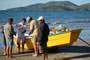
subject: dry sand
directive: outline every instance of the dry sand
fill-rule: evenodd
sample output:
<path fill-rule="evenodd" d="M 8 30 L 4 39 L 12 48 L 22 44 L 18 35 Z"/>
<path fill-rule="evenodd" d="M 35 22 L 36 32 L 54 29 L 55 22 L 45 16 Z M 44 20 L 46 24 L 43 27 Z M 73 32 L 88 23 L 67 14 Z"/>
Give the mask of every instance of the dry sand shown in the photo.
<path fill-rule="evenodd" d="M 76 41 L 78 42 L 76 42 L 71 46 L 61 46 L 48 49 L 48 55 L 49 59 L 47 60 L 90 60 L 90 46 L 89 46 L 83 42 L 79 40 Z M 33 54 L 33 50 L 25 50 L 25 53 L 21 54 L 17 54 L 17 50 L 15 47 L 13 50 L 13 58 L 9 59 L 10 60 L 43 60 L 41 54 L 37 57 L 33 57 L 32 54 Z M 0 49 L 0 60 L 7 60 L 5 56 L 3 56 L 3 49 Z M 89 43 L 90 43 L 90 40 L 85 40 Z"/>

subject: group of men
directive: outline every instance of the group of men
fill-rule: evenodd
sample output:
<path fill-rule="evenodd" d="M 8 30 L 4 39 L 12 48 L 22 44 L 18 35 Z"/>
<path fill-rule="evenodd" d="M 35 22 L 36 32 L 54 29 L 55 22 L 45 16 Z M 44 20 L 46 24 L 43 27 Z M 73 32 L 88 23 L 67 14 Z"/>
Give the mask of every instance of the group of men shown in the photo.
<path fill-rule="evenodd" d="M 28 17 L 25 19 L 24 17 L 22 20 L 18 25 L 17 32 L 18 41 L 17 39 L 18 49 L 18 53 L 20 53 L 20 40 L 22 40 L 22 50 L 24 53 L 24 49 L 25 37 L 24 35 L 26 31 L 26 27 L 25 29 L 26 25 L 25 26 L 26 20 L 29 24 L 30 22 L 30 31 L 29 35 L 32 34 L 33 34 L 33 38 L 34 42 L 33 47 L 34 45 L 34 55 L 32 56 L 37 57 L 38 55 L 38 53 L 39 47 L 42 54 L 44 60 L 48 60 L 47 49 L 47 44 L 49 32 L 49 28 L 47 24 L 46 24 L 44 19 L 43 16 L 40 16 L 37 20 L 33 20 L 33 18 L 32 17 Z M 5 55 L 9 58 L 13 57 L 12 56 L 12 48 L 14 43 L 13 40 L 13 36 L 16 35 L 16 34 L 12 25 L 13 23 L 13 18 L 9 18 L 7 23 L 3 26 L 4 41 L 5 41 L 7 42 L 3 44 L 5 44 Z"/>

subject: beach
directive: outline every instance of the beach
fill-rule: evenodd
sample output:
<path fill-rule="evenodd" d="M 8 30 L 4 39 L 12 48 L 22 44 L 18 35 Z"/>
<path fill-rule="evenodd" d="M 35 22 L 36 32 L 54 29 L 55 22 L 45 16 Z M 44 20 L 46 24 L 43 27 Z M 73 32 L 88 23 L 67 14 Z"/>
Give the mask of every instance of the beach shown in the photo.
<path fill-rule="evenodd" d="M 49 60 L 90 60 L 90 46 L 78 39 L 72 46 L 61 46 L 50 48 L 48 50 L 48 54 Z M 38 57 L 33 57 L 32 54 L 34 53 L 33 50 L 25 50 L 25 53 L 18 54 L 17 52 L 17 48 L 14 48 L 13 51 L 13 58 L 10 59 L 13 60 L 42 60 L 42 57 L 40 53 Z M 0 48 L 0 60 L 6 60 L 6 58 L 7 57 L 3 56 L 3 50 L 4 49 Z M 90 40 L 86 40 L 86 42 L 90 42 Z"/>
<path fill-rule="evenodd" d="M 47 33 L 47 30 L 50 31 L 48 39 L 47 48 L 48 46 L 47 52 L 48 50 L 48 60 L 90 60 L 90 0 L 57 0 L 59 1 L 53 0 L 36 0 L 38 1 L 30 0 L 24 0 L 22 1 L 18 0 L 12 1 L 14 0 L 6 0 L 8 1 L 2 0 L 4 1 L 0 1 L 0 60 L 39 60 L 43 60 L 42 54 L 40 54 L 36 57 L 33 57 L 34 52 L 35 48 L 34 43 L 35 43 L 33 39 L 32 40 L 33 36 L 35 39 L 36 40 L 40 40 L 41 37 Z M 11 26 L 11 29 L 9 30 L 15 30 L 16 33 L 14 37 L 14 44 L 12 53 L 12 57 L 11 59 L 7 59 L 7 58 L 8 57 L 4 56 L 4 41 L 2 32 L 2 28 L 7 22 L 13 25 Z M 19 40 L 19 34 L 21 36 L 23 34 L 23 38 L 24 37 L 24 33 L 25 31 L 25 41 L 21 42 L 20 40 L 20 46 L 21 44 L 21 43 L 25 42 L 24 47 L 25 48 L 26 48 L 24 53 L 18 53 L 17 43 L 19 45 L 17 41 L 18 40 Z M 31 33 L 36 32 L 32 30 L 37 30 L 39 31 L 38 38 L 40 39 L 37 39 L 37 36 L 34 36 L 30 34 Z M 5 35 L 5 37 L 9 36 L 9 34 L 7 32 L 9 29 L 6 28 L 10 27 L 7 25 L 4 30 Z M 37 23 L 31 23 L 31 20 L 35 20 L 40 22 L 39 27 L 40 30 L 38 30 Z M 44 27 L 44 24 L 40 24 L 43 22 L 40 20 L 44 20 L 43 23 L 46 22 L 48 24 L 49 28 L 49 29 Z M 42 32 L 43 29 L 46 33 L 41 34 Z M 7 51 L 9 52 L 12 50 L 7 48 Z M 41 19 L 38 19 L 40 16 L 44 18 Z M 28 16 L 29 17 L 30 17 L 28 21 L 26 21 Z M 10 42 L 8 41 L 7 42 L 7 46 L 8 46 Z M 12 20 L 13 20 L 13 24 L 12 23 L 12 21 L 10 23 L 9 20 Z M 13 31 L 9 32 L 11 34 L 13 34 Z M 10 53 L 8 54 L 7 52 L 7 56 L 11 54 Z M 15 38 L 17 38 L 17 33 L 18 35 L 18 39 Z M 20 29 L 18 28 L 19 26 L 20 24 Z M 37 28 L 34 28 L 34 24 L 35 26 Z M 5 39 L 7 40 L 12 40 L 10 39 Z M 22 52 L 23 49 L 20 48 Z M 40 45 L 45 45 L 46 44 L 42 44 Z M 28 48 L 30 49 L 32 50 L 28 50 Z M 45 40 L 45 37 L 44 39 L 41 40 Z M 18 33 L 21 32 L 21 34 Z M 22 39 L 23 41 L 24 39 L 24 38 Z M 46 46 L 42 47 L 44 48 Z M 45 57 L 44 54 L 43 56 Z M 22 20 L 22 24 L 21 22 Z M 42 25 L 42 29 L 41 27 Z M 21 39 L 22 37 L 20 37 Z M 41 41 L 37 41 L 39 42 Z M 9 19 L 10 18 L 12 19 Z M 25 25 L 27 26 L 24 26 Z M 13 26 L 13 29 L 12 27 Z M 11 35 L 10 36 L 11 38 Z"/>
<path fill-rule="evenodd" d="M 60 22 L 65 24 L 65 27 L 67 27 L 71 29 L 82 29 L 82 33 L 81 31 L 79 38 L 80 37 L 86 41 L 90 44 L 90 21 L 89 23 L 90 19 L 90 15 L 89 13 L 90 11 L 51 11 L 53 12 L 47 11 L 48 12 L 42 11 L 43 12 L 39 11 L 30 11 L 32 12 L 28 11 L 0 11 L 0 15 L 1 13 L 0 17 L 3 17 L 1 18 L 0 19 L 0 26 L 4 25 L 7 21 L 8 18 L 10 17 L 14 18 L 14 26 L 18 24 L 21 20 L 23 17 L 32 16 L 35 20 L 40 16 L 42 15 L 43 17 L 44 15 L 45 21 L 49 23 L 49 22 L 53 23 L 54 22 Z M 49 59 L 50 60 L 90 60 L 90 46 L 78 39 L 72 46 L 61 46 L 50 48 L 48 49 Z M 14 48 L 13 51 L 13 58 L 10 60 L 42 60 L 42 58 L 41 53 L 38 57 L 34 57 L 31 55 L 35 52 L 32 50 L 25 50 L 25 52 L 23 55 L 22 53 L 20 54 L 17 53 L 17 48 Z M 3 56 L 3 40 L 1 30 L 0 28 L 0 60 L 6 60 L 6 58 L 7 57 Z M 50 24 L 52 25 L 48 25 L 51 26 L 56 26 L 58 25 Z"/>
<path fill-rule="evenodd" d="M 48 59 L 45 60 L 90 60 L 90 0 L 54 0 L 36 0 L 38 1 L 30 0 L 21 0 L 23 1 L 18 0 L 12 1 L 14 0 L 3 0 L 1 1 L 0 2 L 0 60 L 43 60 L 43 58 L 45 58 L 47 58 L 47 54 L 45 52 L 46 52 L 48 51 L 48 55 Z M 43 40 L 45 41 L 47 38 L 48 37 L 47 47 L 48 49 L 43 53 L 43 57 L 42 56 L 42 54 L 40 54 L 36 57 L 34 57 L 34 56 L 38 55 L 36 54 L 33 56 L 34 52 L 38 49 L 34 47 L 36 46 L 35 45 L 40 43 L 41 47 L 45 49 L 46 45 L 47 44 L 44 44 Z M 7 50 L 7 56 L 4 55 L 4 47 L 5 40 L 8 40 L 10 41 L 6 41 L 6 45 L 9 46 L 9 48 L 5 49 Z M 10 46 L 13 44 L 10 45 L 12 38 L 13 33 L 15 34 L 13 39 L 14 41 L 13 52 Z M 4 41 L 3 37 L 4 37 L 2 33 L 3 32 L 5 35 L 6 38 Z M 44 26 L 46 23 L 49 27 L 49 29 Z M 21 48 L 20 47 L 21 52 L 19 53 L 19 43 Z M 39 27 L 38 25 L 37 27 L 38 23 L 36 22 L 34 22 L 34 20 L 39 22 Z M 8 59 L 6 58 L 9 56 L 13 58 Z M 20 40 L 22 37 L 22 43 L 21 41 L 19 42 L 19 38 Z M 36 39 L 39 43 L 35 43 L 36 41 Z M 1 28 L 4 26 L 4 29 Z M 25 53 L 24 51 L 24 47 L 25 48 Z M 44 35 L 48 35 L 46 37 Z M 12 51 L 12 55 L 11 53 L 10 51 Z M 29 17 L 29 19 L 26 18 Z M 11 24 L 13 26 L 10 26 Z M 5 31 L 2 31 L 3 29 Z M 11 39 L 8 38 L 12 37 L 11 38 Z M 8 22 L 9 24 L 6 23 Z M 38 33 L 33 33 L 36 32 Z M 48 33 L 49 35 L 46 34 Z M 33 23 L 32 21 L 33 19 Z M 17 38 L 18 36 L 18 40 Z M 25 40 L 24 38 L 25 36 Z M 38 40 L 37 38 L 38 36 Z M 34 37 L 34 41 L 33 39 Z M 23 45 L 24 42 L 24 46 Z M 18 45 L 18 49 L 17 47 Z M 40 48 L 40 46 L 38 47 Z M 41 52 L 40 50 L 39 52 Z M 41 17 L 43 18 L 40 18 Z M 9 28 L 10 27 L 10 30 Z M 36 35 L 37 34 L 39 35 Z M 40 41 L 41 40 L 43 41 Z"/>

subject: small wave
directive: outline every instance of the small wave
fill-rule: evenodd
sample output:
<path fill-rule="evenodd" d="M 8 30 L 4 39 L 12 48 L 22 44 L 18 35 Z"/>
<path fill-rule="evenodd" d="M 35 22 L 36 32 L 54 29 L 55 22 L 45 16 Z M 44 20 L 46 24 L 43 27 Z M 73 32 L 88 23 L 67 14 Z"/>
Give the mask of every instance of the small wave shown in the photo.
<path fill-rule="evenodd" d="M 89 21 L 73 21 L 67 23 L 90 23 L 90 19 Z"/>

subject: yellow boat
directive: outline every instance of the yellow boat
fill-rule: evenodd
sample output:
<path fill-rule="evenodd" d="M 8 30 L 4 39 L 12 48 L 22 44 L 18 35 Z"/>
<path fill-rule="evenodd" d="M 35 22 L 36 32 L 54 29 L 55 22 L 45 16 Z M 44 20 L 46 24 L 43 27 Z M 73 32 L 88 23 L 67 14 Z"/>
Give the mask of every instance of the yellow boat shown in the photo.
<path fill-rule="evenodd" d="M 80 34 L 81 30 L 82 29 L 77 29 L 79 30 L 74 30 L 66 32 L 61 32 L 56 34 L 50 35 L 48 37 L 48 43 L 47 44 L 48 48 L 56 46 L 61 46 L 70 45 L 74 43 L 76 41 Z M 24 48 L 27 49 L 33 49 L 33 39 L 28 37 L 26 37 Z M 17 45 L 17 37 L 15 35 L 14 40 L 16 47 Z M 23 42 L 20 42 L 20 45 L 22 45 L 21 43 Z M 22 47 L 23 46 L 21 46 L 21 47 Z"/>

